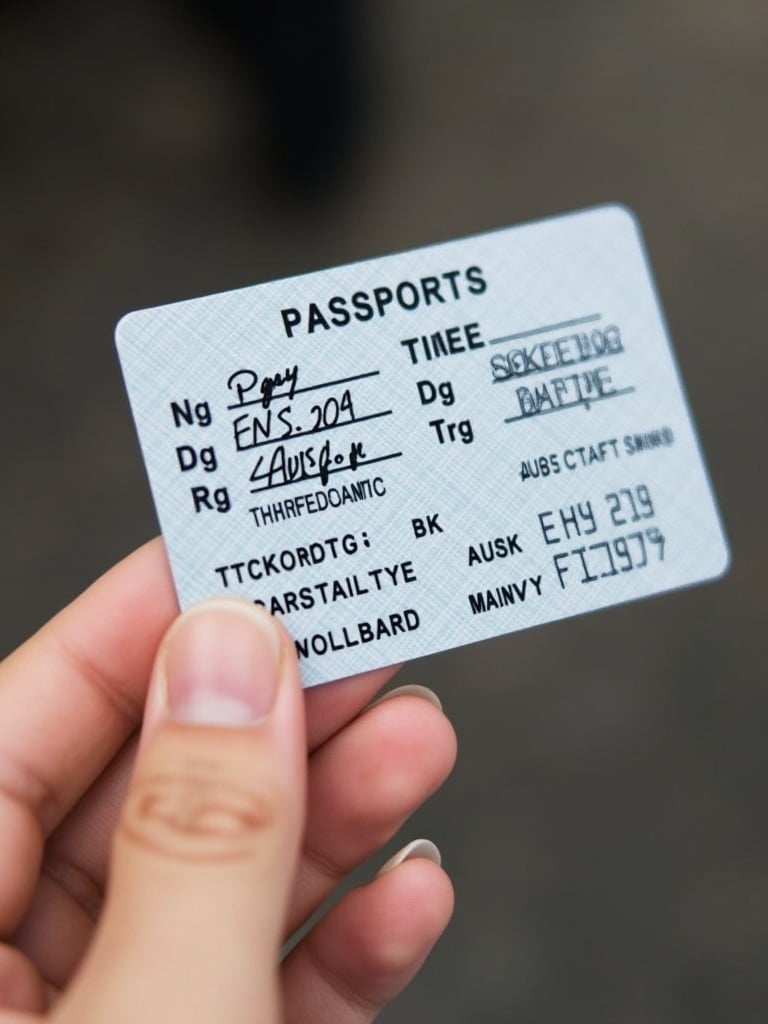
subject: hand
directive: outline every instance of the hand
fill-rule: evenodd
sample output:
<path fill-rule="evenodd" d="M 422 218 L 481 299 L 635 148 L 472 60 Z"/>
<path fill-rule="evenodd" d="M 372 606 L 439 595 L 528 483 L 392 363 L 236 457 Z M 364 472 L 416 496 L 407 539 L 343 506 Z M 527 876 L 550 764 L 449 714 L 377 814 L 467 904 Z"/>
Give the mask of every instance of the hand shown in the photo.
<path fill-rule="evenodd" d="M 30 1024 L 29 1014 L 50 1013 L 54 1022 L 229 1024 L 365 1024 L 409 981 L 446 924 L 452 910 L 452 886 L 425 844 L 366 885 L 348 892 L 278 966 L 280 945 L 322 903 L 343 877 L 390 838 L 410 813 L 446 778 L 455 757 L 455 735 L 432 694 L 412 688 L 363 710 L 394 669 L 370 673 L 301 693 L 292 642 L 277 621 L 247 602 L 215 601 L 177 618 L 176 602 L 161 542 L 154 540 L 108 573 L 0 666 L 0 1024 Z M 151 682 L 141 744 L 137 738 L 149 678 Z"/>

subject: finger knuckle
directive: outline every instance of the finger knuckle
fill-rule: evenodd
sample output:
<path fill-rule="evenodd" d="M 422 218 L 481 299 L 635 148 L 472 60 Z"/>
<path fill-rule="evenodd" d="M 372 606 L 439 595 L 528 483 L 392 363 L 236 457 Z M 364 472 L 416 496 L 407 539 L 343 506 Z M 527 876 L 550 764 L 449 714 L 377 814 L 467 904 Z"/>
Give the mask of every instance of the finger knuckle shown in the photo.
<path fill-rule="evenodd" d="M 128 797 L 120 829 L 128 840 L 163 855 L 180 860 L 210 861 L 244 859 L 252 856 L 261 835 L 272 827 L 278 814 L 275 796 L 267 791 L 244 785 L 222 776 L 209 766 L 198 766 L 194 770 L 177 773 L 157 773 L 139 782 Z"/>

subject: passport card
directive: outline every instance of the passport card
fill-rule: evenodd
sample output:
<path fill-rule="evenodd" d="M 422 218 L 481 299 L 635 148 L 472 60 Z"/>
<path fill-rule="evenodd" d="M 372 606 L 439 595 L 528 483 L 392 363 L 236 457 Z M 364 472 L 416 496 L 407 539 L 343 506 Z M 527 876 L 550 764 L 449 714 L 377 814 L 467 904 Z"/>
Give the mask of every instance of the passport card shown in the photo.
<path fill-rule="evenodd" d="M 727 569 L 728 549 L 636 221 L 623 206 L 604 206 L 490 233 L 129 314 L 116 327 L 119 356 L 181 606 L 217 594 L 247 597 L 284 619 L 296 645 L 305 686 L 714 578 Z"/>

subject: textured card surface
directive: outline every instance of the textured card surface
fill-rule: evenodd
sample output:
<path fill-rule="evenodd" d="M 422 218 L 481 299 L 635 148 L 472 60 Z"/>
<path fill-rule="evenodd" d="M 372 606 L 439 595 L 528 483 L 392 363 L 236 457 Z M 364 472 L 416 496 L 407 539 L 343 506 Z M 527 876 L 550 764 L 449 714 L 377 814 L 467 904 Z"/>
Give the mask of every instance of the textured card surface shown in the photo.
<path fill-rule="evenodd" d="M 728 566 L 727 546 L 635 220 L 623 207 L 608 206 L 248 288 L 128 314 L 117 326 L 118 351 L 182 608 L 211 594 L 244 595 L 283 617 L 296 643 L 305 686 L 716 577 Z"/>

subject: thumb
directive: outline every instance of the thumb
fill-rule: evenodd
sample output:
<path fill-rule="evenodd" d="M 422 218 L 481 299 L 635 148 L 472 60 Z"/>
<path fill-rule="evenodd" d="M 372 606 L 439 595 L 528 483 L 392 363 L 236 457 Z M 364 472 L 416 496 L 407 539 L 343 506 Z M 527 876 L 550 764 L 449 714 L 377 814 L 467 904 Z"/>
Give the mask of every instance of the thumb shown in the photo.
<path fill-rule="evenodd" d="M 149 704 L 153 711 L 114 842 L 110 884 L 102 922 L 79 979 L 61 1007 L 63 1019 L 124 1021 L 234 1024 L 255 1019 L 272 1024 L 280 1019 L 277 970 L 284 918 L 303 824 L 306 751 L 301 690 L 293 644 L 278 622 L 259 607 L 241 600 L 215 600 L 198 605 L 176 620 L 161 645 L 153 672 Z"/>

